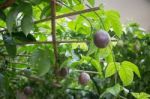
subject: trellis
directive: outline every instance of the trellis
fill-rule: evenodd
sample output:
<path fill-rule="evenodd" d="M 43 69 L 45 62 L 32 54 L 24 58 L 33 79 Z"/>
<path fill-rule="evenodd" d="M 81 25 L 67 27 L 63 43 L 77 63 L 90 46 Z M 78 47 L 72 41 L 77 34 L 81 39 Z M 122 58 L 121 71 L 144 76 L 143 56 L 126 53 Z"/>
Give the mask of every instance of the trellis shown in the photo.
<path fill-rule="evenodd" d="M 47 17 L 47 18 L 35 21 L 34 20 L 34 24 L 38 24 L 44 22 L 51 21 L 51 26 L 52 30 L 51 33 L 52 37 L 52 41 L 41 41 L 43 42 L 39 41 L 31 42 L 20 43 L 16 43 L 16 45 L 23 46 L 29 44 L 53 44 L 54 55 L 55 59 L 54 61 L 55 61 L 54 67 L 57 69 L 60 66 L 56 63 L 58 63 L 58 57 L 57 44 L 62 43 L 78 43 L 89 42 L 85 40 L 79 41 L 75 40 L 75 41 L 68 40 L 64 41 L 66 40 L 62 41 L 57 41 L 56 36 L 56 20 L 58 19 L 67 17 L 77 15 L 82 15 L 80 14 L 96 11 L 101 9 L 98 7 L 89 8 L 84 10 L 76 11 L 60 15 L 57 16 L 56 13 L 56 4 L 57 4 L 56 0 L 51 0 L 50 4 L 51 8 L 51 16 Z M 43 80 L 37 77 L 31 76 L 29 78 L 38 80 L 39 81 L 43 81 Z M 85 71 L 83 72 L 91 73 L 98 74 L 98 72 L 90 71 Z M 6 29 L 2 30 L 1 29 L 0 33 L 6 32 L 8 30 Z M 28 55 L 15 55 L 18 56 L 22 56 L 29 57 Z M 83 70 L 74 70 L 78 72 L 82 72 L 84 71 Z M 16 27 L 18 28 L 21 26 Z M 4 46 L 2 45 L 0 45 L 0 46 Z M 20 64 L 22 63 L 17 63 Z M 6 56 L 8 56 L 7 54 Z"/>

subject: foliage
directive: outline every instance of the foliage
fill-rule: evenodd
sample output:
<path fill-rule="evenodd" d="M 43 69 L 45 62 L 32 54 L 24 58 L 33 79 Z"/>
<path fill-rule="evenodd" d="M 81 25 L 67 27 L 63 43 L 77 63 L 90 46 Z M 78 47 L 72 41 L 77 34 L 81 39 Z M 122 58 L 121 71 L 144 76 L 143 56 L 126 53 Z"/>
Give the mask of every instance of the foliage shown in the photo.
<path fill-rule="evenodd" d="M 61 41 L 67 40 L 68 41 L 74 40 L 79 42 L 71 43 L 57 43 L 58 57 L 57 64 L 55 64 L 55 55 L 51 41 L 52 39 L 50 21 L 42 22 L 36 21 L 51 17 L 51 7 L 48 0 L 17 0 L 12 4 L 4 9 L 0 9 L 0 33 L 2 34 L 0 37 L 0 75 L 0 99 L 23 99 L 21 98 L 38 99 L 59 99 L 62 97 L 66 99 L 96 99 L 103 98 L 101 99 L 123 98 L 127 97 L 132 99 L 134 97 L 138 99 L 144 96 L 146 99 L 150 96 L 142 91 L 149 92 L 149 74 L 149 64 L 150 55 L 148 46 L 150 42 L 149 36 L 135 24 L 133 24 L 123 27 L 120 21 L 120 16 L 118 12 L 113 10 L 105 11 L 102 5 L 100 5 L 100 10 L 86 13 L 82 13 L 72 18 L 68 17 L 57 19 L 56 28 L 56 40 Z M 82 10 L 88 7 L 94 7 L 95 0 L 87 0 L 87 3 L 80 0 L 57 0 L 56 14 L 59 15 Z M 100 49 L 95 46 L 93 42 L 93 34 L 99 30 L 105 30 L 111 37 L 111 41 L 106 48 Z M 79 84 L 78 79 L 80 72 L 84 72 L 89 73 L 91 81 L 85 86 Z M 59 76 L 58 71 L 62 67 L 69 68 L 69 74 L 65 77 Z M 23 89 L 27 86 L 32 87 L 34 93 L 30 96 L 26 96 L 23 92 Z M 134 93 L 134 91 L 138 91 L 142 93 Z M 8 1 L 1 1 L 0 4 Z M 82 43 L 79 41 L 84 40 Z M 54 66 L 58 64 L 58 67 Z"/>

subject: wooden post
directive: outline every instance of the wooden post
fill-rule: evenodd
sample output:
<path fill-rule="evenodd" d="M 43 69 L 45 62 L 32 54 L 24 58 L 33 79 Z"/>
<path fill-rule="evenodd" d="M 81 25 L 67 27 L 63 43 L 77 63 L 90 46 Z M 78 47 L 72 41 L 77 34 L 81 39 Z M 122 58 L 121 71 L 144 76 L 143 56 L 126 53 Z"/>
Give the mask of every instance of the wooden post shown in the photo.
<path fill-rule="evenodd" d="M 56 65 L 58 65 L 57 61 L 58 63 L 58 53 L 57 48 L 56 35 L 56 0 L 51 0 L 51 5 L 50 3 L 51 9 L 51 24 L 52 32 L 51 30 L 52 38 L 53 46 L 54 50 L 54 54 L 55 60 L 54 59 L 55 63 L 55 68 L 59 67 Z"/>

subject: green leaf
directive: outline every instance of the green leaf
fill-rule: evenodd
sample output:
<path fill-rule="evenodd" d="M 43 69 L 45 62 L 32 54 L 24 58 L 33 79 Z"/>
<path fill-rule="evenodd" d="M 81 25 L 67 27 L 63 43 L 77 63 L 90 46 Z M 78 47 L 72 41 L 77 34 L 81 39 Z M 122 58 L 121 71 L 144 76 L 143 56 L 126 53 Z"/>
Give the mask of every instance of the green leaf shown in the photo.
<path fill-rule="evenodd" d="M 149 99 L 150 98 L 150 94 L 148 94 L 144 92 L 136 93 L 132 92 L 132 95 L 137 99 Z"/>
<path fill-rule="evenodd" d="M 117 84 L 114 86 L 106 89 L 105 93 L 110 93 L 115 96 L 119 96 L 117 95 L 124 89 L 118 84 Z"/>
<path fill-rule="evenodd" d="M 92 41 L 89 46 L 88 50 L 87 55 L 88 56 L 94 53 L 98 50 L 96 46 L 94 45 L 93 41 Z"/>
<path fill-rule="evenodd" d="M 105 58 L 110 55 L 108 54 L 111 54 L 111 49 L 109 47 L 105 47 L 107 48 L 99 49 L 99 55 L 101 58 Z"/>
<path fill-rule="evenodd" d="M 120 64 L 117 62 L 114 63 L 114 62 L 110 63 L 109 63 L 106 69 L 105 76 L 106 78 L 111 76 L 115 74 L 119 69 L 120 68 Z M 117 69 L 117 70 L 116 71 L 116 69 Z"/>
<path fill-rule="evenodd" d="M 134 71 L 136 75 L 141 78 L 140 73 L 138 67 L 134 64 L 128 61 L 123 61 L 122 64 L 123 65 L 127 66 L 132 69 L 133 73 Z"/>
<path fill-rule="evenodd" d="M 17 50 L 16 44 L 13 38 L 11 37 L 13 36 L 5 35 L 7 34 L 3 35 L 3 40 L 7 51 L 10 57 L 14 58 L 16 56 Z"/>
<path fill-rule="evenodd" d="M 93 60 L 92 58 L 91 63 L 95 68 L 98 72 L 101 77 L 102 75 L 102 69 L 100 64 L 99 61 L 98 61 L 94 59 Z"/>
<path fill-rule="evenodd" d="M 88 0 L 89 4 L 92 6 L 96 5 L 95 4 L 95 0 Z"/>
<path fill-rule="evenodd" d="M 45 6 L 42 11 L 40 17 L 42 19 L 47 17 L 51 15 L 51 12 L 49 4 L 48 6 Z"/>
<path fill-rule="evenodd" d="M 101 76 L 102 74 L 102 69 L 100 64 L 99 61 L 96 60 L 88 56 L 82 56 L 82 60 L 81 58 L 82 61 L 80 62 L 84 62 L 84 60 L 85 60 L 90 63 L 93 64 L 91 65 L 95 67 L 94 68 L 98 71 Z"/>
<path fill-rule="evenodd" d="M 32 16 L 25 15 L 22 20 L 21 23 L 21 27 L 26 36 L 29 34 L 27 33 L 30 33 L 33 29 L 33 21 Z"/>
<path fill-rule="evenodd" d="M 17 14 L 18 16 L 19 10 L 16 6 L 15 8 L 12 8 L 8 13 L 6 19 L 6 23 L 8 31 L 10 34 L 13 30 L 13 28 L 16 23 L 15 19 L 16 21 L 16 18 Z"/>
<path fill-rule="evenodd" d="M 43 49 L 38 49 L 36 50 L 32 53 L 30 62 L 33 66 L 36 71 L 37 71 L 37 75 L 42 76 L 43 76 L 48 72 L 49 72 L 51 64 L 51 61 L 49 61 L 53 59 L 51 58 L 50 57 L 50 50 L 47 48 Z"/>
<path fill-rule="evenodd" d="M 32 6 L 30 3 L 24 2 L 22 3 L 21 3 L 19 7 L 20 9 L 24 14 L 24 15 L 28 16 L 32 16 L 33 13 Z"/>
<path fill-rule="evenodd" d="M 41 3 L 43 0 L 30 0 L 33 5 L 37 5 Z"/>
<path fill-rule="evenodd" d="M 4 12 L 1 10 L 0 11 L 0 20 L 1 18 L 4 22 L 6 20 L 6 16 Z"/>
<path fill-rule="evenodd" d="M 120 16 L 118 12 L 111 10 L 110 11 L 106 11 L 106 20 L 105 20 L 109 26 L 111 24 L 112 27 L 114 32 L 115 32 L 118 37 L 120 37 L 121 36 L 123 32 L 122 31 L 122 25 L 120 21 Z"/>
<path fill-rule="evenodd" d="M 126 86 L 127 86 L 131 84 L 133 80 L 134 75 L 133 74 L 132 69 L 125 65 L 121 65 L 120 69 L 119 70 L 119 75 L 125 87 Z"/>

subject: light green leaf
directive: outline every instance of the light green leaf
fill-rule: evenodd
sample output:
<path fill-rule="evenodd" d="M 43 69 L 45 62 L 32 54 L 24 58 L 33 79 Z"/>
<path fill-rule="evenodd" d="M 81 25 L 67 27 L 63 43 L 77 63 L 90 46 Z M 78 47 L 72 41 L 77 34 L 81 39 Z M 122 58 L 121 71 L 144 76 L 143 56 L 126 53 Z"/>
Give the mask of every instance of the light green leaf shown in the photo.
<path fill-rule="evenodd" d="M 26 36 L 29 34 L 27 33 L 30 33 L 33 29 L 33 23 L 32 16 L 25 15 L 22 20 L 21 23 L 21 27 Z"/>
<path fill-rule="evenodd" d="M 102 69 L 100 64 L 99 61 L 92 58 L 88 56 L 82 56 L 82 60 L 81 58 L 82 61 L 80 62 L 84 62 L 84 61 L 88 62 L 92 64 L 93 67 L 94 65 L 94 68 L 98 71 L 101 76 L 102 74 Z"/>
<path fill-rule="evenodd" d="M 107 48 L 99 49 L 99 54 L 101 58 L 105 58 L 106 57 L 110 54 L 111 54 L 111 49 L 109 47 L 105 47 Z"/>
<path fill-rule="evenodd" d="M 95 4 L 95 0 L 88 0 L 89 4 L 92 6 L 96 5 Z"/>
<path fill-rule="evenodd" d="M 149 99 L 150 98 L 150 94 L 144 93 L 145 92 L 137 93 L 132 92 L 132 95 L 137 99 Z"/>
<path fill-rule="evenodd" d="M 50 60 L 53 60 L 51 59 L 50 58 L 50 50 L 47 48 L 43 49 L 38 49 L 34 52 L 33 53 L 31 56 L 31 60 L 30 61 L 32 65 L 33 65 L 35 70 L 36 70 L 38 75 L 41 76 L 45 75 L 50 69 L 51 64 Z"/>
<path fill-rule="evenodd" d="M 106 69 L 105 76 L 106 78 L 111 76 L 115 74 L 119 69 L 120 68 L 120 64 L 116 62 L 115 63 L 113 62 L 111 63 L 109 63 Z M 116 69 L 117 69 L 117 70 L 116 71 Z"/>
<path fill-rule="evenodd" d="M 89 48 L 87 49 L 89 49 L 87 53 L 87 57 L 88 56 L 94 53 L 98 50 L 96 46 L 95 46 L 93 42 L 94 41 L 90 42 Z"/>
<path fill-rule="evenodd" d="M 141 78 L 140 73 L 138 67 L 134 64 L 128 61 L 123 61 L 122 64 L 123 65 L 127 66 L 132 69 L 133 73 L 134 71 L 136 75 Z"/>
<path fill-rule="evenodd" d="M 122 31 L 122 25 L 120 21 L 120 16 L 118 12 L 111 10 L 110 11 L 106 11 L 106 20 L 105 20 L 109 26 L 111 24 L 112 27 L 117 36 L 120 37 L 121 36 L 123 32 Z"/>
<path fill-rule="evenodd" d="M 110 93 L 115 96 L 119 96 L 117 95 L 124 89 L 118 84 L 115 85 L 115 86 L 108 88 L 107 88 L 105 93 Z"/>
<path fill-rule="evenodd" d="M 99 61 L 98 61 L 94 59 L 93 60 L 92 58 L 91 63 L 99 73 L 101 77 L 102 73 L 102 69 L 100 64 Z"/>
<path fill-rule="evenodd" d="M 126 86 L 127 86 L 131 84 L 133 80 L 134 75 L 133 74 L 132 69 L 125 65 L 122 65 L 119 70 L 119 75 L 125 87 Z"/>

